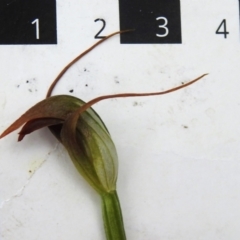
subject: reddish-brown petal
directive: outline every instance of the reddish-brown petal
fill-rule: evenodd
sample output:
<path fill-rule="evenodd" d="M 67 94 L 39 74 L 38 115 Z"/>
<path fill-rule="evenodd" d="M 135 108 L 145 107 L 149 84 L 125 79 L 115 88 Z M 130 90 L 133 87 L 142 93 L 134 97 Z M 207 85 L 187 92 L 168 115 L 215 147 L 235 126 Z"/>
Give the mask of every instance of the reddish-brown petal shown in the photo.
<path fill-rule="evenodd" d="M 24 136 L 33 132 L 34 131 L 44 127 L 51 126 L 63 123 L 63 120 L 54 118 L 42 118 L 38 119 L 34 119 L 27 122 L 23 127 L 19 133 L 18 141 L 21 141 L 24 137 Z"/>
<path fill-rule="evenodd" d="M 2 138 L 13 131 L 17 129 L 27 122 L 28 122 L 34 119 L 47 118 L 53 118 L 57 119 L 64 120 L 69 113 L 75 110 L 81 106 L 79 105 L 84 103 L 83 102 L 76 98 L 71 96 L 63 95 L 58 95 L 56 96 L 50 97 L 38 103 L 31 108 L 18 119 L 3 132 L 0 136 L 0 138 Z"/>

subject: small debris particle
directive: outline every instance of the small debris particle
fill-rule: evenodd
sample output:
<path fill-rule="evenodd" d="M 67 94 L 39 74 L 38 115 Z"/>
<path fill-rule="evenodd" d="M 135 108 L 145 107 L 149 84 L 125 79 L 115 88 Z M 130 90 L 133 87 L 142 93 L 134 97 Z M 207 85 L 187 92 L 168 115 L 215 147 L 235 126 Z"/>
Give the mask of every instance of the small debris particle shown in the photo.
<path fill-rule="evenodd" d="M 29 173 L 32 173 L 32 170 L 29 170 Z"/>
<path fill-rule="evenodd" d="M 134 101 L 133 104 L 133 106 L 142 106 L 142 103 L 140 102 Z"/>
<path fill-rule="evenodd" d="M 72 89 L 68 91 L 71 93 L 73 93 L 74 90 Z"/>
<path fill-rule="evenodd" d="M 183 128 L 188 129 L 188 126 L 184 125 L 183 124 Z"/>
<path fill-rule="evenodd" d="M 86 87 L 88 87 L 88 84 L 85 84 Z"/>
<path fill-rule="evenodd" d="M 32 89 L 28 89 L 29 92 L 32 92 Z"/>
<path fill-rule="evenodd" d="M 26 82 L 27 83 L 29 83 L 28 79 Z"/>
<path fill-rule="evenodd" d="M 118 84 L 120 83 L 117 76 L 115 76 L 114 79 L 115 83 Z"/>
<path fill-rule="evenodd" d="M 180 83 L 183 85 L 186 83 L 182 82 Z"/>

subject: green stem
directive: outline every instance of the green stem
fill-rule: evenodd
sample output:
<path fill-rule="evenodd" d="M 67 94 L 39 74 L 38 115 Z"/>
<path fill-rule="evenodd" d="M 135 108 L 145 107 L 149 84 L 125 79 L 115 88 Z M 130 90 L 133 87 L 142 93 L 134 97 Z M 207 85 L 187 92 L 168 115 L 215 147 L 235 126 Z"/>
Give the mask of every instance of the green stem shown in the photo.
<path fill-rule="evenodd" d="M 106 193 L 101 196 L 102 198 L 102 207 L 104 223 L 105 231 L 107 239 L 108 240 L 126 240 L 126 238 L 123 221 L 121 209 L 120 204 L 117 193 L 116 191 L 111 191 L 113 192 Z"/>

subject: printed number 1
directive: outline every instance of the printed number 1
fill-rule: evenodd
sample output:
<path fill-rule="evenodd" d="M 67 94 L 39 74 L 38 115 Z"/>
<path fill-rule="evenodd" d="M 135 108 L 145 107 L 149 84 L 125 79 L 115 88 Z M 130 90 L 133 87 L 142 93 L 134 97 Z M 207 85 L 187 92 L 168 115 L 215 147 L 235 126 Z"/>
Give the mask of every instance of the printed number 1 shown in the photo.
<path fill-rule="evenodd" d="M 39 33 L 39 19 L 35 19 L 35 20 L 30 23 L 32 24 L 36 24 L 36 39 L 39 39 L 40 38 Z"/>

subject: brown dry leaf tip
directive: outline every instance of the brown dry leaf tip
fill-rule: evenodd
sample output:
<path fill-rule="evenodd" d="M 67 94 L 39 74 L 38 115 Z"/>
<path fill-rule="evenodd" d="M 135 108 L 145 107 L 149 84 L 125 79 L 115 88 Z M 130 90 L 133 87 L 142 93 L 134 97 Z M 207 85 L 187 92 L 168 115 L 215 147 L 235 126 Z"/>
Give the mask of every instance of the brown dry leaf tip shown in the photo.
<path fill-rule="evenodd" d="M 80 114 L 85 111 L 93 105 L 98 102 L 105 99 L 115 98 L 130 97 L 148 96 L 161 95 L 176 91 L 182 88 L 184 88 L 194 83 L 202 78 L 207 75 L 209 74 L 207 73 L 185 84 L 183 83 L 179 86 L 162 92 L 144 93 L 127 93 L 110 95 L 102 96 L 96 98 L 90 101 L 77 110 L 73 116 L 75 116 L 73 121 L 75 122 L 75 125 Z M 64 75 L 69 68 L 84 56 L 92 50 L 97 46 L 108 39 L 117 34 L 125 33 L 133 31 L 135 31 L 135 29 L 130 29 L 128 30 L 118 31 L 113 33 L 102 39 L 95 44 L 79 55 L 66 66 L 59 74 L 50 86 L 46 96 L 46 98 L 50 97 L 54 88 L 63 75 Z"/>
<path fill-rule="evenodd" d="M 80 115 L 89 108 L 100 101 L 107 99 L 114 98 L 136 97 L 140 97 L 153 96 L 162 95 L 166 94 L 179 90 L 188 86 L 198 81 L 208 74 L 204 74 L 199 77 L 185 84 L 178 86 L 174 88 L 169 89 L 165 91 L 158 92 L 144 93 L 126 93 L 109 95 L 101 96 L 93 99 L 82 106 L 72 114 L 71 120 L 69 120 L 70 123 L 76 127 L 77 121 Z"/>
<path fill-rule="evenodd" d="M 49 88 L 47 93 L 46 98 L 51 96 L 52 92 L 56 85 L 62 77 L 67 71 L 70 67 L 78 61 L 84 56 L 91 51 L 96 47 L 105 41 L 113 36 L 118 34 L 130 32 L 135 31 L 134 29 L 129 29 L 127 30 L 117 31 L 111 34 L 100 40 L 89 48 L 79 55 L 74 59 L 66 66 L 64 68 L 58 75 Z"/>

